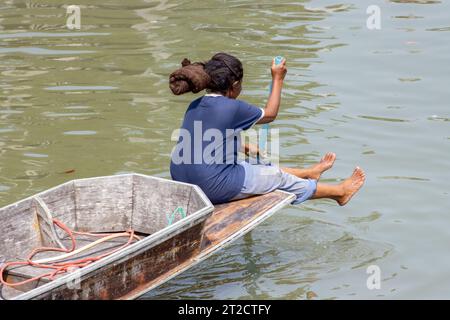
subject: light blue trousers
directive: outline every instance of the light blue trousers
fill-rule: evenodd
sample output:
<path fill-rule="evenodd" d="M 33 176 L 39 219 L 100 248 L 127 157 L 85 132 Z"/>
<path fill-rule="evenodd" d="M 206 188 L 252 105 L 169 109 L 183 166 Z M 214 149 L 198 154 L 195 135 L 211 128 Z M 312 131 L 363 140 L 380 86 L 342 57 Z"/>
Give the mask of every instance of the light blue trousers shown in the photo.
<path fill-rule="evenodd" d="M 253 195 L 259 195 L 271 192 L 277 189 L 292 193 L 296 195 L 296 199 L 291 204 L 299 204 L 311 198 L 316 191 L 317 185 L 317 181 L 313 179 L 303 179 L 282 171 L 279 167 L 272 165 L 249 164 L 248 162 L 243 161 L 239 164 L 245 168 L 245 176 L 244 185 L 240 193 L 233 200 L 241 199 L 249 197 Z"/>

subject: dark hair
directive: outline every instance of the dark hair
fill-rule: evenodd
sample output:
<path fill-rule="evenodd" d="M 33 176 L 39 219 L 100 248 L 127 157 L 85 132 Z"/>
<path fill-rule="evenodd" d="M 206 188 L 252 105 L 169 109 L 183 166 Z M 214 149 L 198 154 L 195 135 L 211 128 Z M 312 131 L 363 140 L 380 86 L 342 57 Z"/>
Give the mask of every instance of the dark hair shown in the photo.
<path fill-rule="evenodd" d="M 184 59 L 182 63 L 182 68 L 175 71 L 170 75 L 169 80 L 170 88 L 174 94 L 179 95 L 188 92 L 196 93 L 206 89 L 210 92 L 225 94 L 232 86 L 237 81 L 241 81 L 243 77 L 243 69 L 241 61 L 234 56 L 224 53 L 217 53 L 206 63 L 199 62 L 191 63 L 188 59 Z"/>
<path fill-rule="evenodd" d="M 207 88 L 209 91 L 214 92 L 225 94 L 229 88 L 233 85 L 234 82 L 242 80 L 243 76 L 243 69 L 241 61 L 235 57 L 231 55 L 224 53 L 217 53 L 205 64 L 204 69 L 210 78 L 210 82 Z"/>

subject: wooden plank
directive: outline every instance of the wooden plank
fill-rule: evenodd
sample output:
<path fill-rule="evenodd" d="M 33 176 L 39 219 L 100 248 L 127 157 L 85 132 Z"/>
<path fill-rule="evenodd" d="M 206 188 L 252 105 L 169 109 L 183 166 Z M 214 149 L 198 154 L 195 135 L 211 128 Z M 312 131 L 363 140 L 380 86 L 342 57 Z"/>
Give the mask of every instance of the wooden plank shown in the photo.
<path fill-rule="evenodd" d="M 217 206 L 212 216 L 207 220 L 204 233 L 204 238 L 202 244 L 202 249 L 206 250 L 211 246 L 217 245 L 221 241 L 227 238 L 249 224 L 249 222 L 256 219 L 272 208 L 275 205 L 289 196 L 288 194 L 279 192 L 273 192 L 268 194 L 223 204 Z"/>
<path fill-rule="evenodd" d="M 7 261 L 22 257 L 26 257 L 33 248 L 41 245 L 41 238 L 38 220 L 34 210 L 32 199 L 29 198 L 1 209 L 0 214 L 1 223 L 0 224 L 0 261 Z"/>
<path fill-rule="evenodd" d="M 74 183 L 71 181 L 55 187 L 49 190 L 43 192 L 38 195 L 43 201 L 49 209 L 52 217 L 57 219 L 61 221 L 65 224 L 72 229 L 76 229 L 75 195 Z M 65 236 L 64 232 L 57 228 L 56 231 L 60 237 Z"/>
<path fill-rule="evenodd" d="M 67 248 L 64 245 L 60 240 L 53 222 L 53 217 L 48 207 L 45 203 L 38 195 L 33 198 L 33 203 L 35 207 L 35 211 L 37 215 L 39 223 L 41 234 L 41 239 L 43 246 L 52 247 L 57 247 L 65 249 Z"/>

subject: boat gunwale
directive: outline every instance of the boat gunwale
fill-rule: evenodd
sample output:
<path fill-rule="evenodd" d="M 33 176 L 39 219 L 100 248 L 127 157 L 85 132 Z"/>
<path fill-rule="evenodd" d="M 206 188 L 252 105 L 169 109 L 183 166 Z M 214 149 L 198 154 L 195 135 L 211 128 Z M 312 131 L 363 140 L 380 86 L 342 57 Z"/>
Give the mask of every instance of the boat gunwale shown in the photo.
<path fill-rule="evenodd" d="M 188 229 L 200 221 L 205 220 L 205 217 L 213 212 L 214 207 L 210 201 L 203 192 L 197 185 L 175 181 L 163 178 L 134 173 L 78 179 L 72 180 L 56 186 L 2 208 L 0 210 L 16 206 L 20 203 L 30 200 L 47 192 L 58 188 L 64 185 L 73 184 L 77 181 L 87 181 L 102 178 L 137 176 L 154 179 L 170 183 L 185 185 L 195 189 L 197 193 L 205 203 L 205 207 L 182 219 L 156 232 L 133 244 L 85 267 L 80 269 L 76 272 L 68 274 L 43 285 L 14 297 L 10 300 L 22 300 L 33 299 L 54 289 L 72 282 L 75 280 L 83 278 L 101 268 L 119 261 L 122 262 L 130 259 L 139 254 L 144 252 L 176 235 Z"/>
<path fill-rule="evenodd" d="M 103 176 L 100 176 L 84 178 L 74 179 L 60 184 L 32 195 L 7 205 L 0 208 L 0 211 L 14 207 L 23 202 L 31 200 L 35 197 L 40 196 L 47 192 L 49 192 L 66 185 L 73 184 L 77 181 L 86 181 L 105 178 L 121 177 L 134 176 L 147 177 L 145 178 L 151 177 L 150 178 L 166 182 L 193 187 L 197 187 L 201 192 L 200 194 L 205 203 L 213 205 L 210 201 L 197 185 L 195 185 L 183 182 L 180 182 L 164 178 L 153 176 L 137 173 L 127 173 L 123 174 Z"/>

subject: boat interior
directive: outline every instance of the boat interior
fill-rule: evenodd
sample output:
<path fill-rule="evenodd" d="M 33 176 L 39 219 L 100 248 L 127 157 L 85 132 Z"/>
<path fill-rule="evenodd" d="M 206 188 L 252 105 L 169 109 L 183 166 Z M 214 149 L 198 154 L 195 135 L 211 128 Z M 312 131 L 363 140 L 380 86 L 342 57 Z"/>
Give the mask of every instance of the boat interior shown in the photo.
<path fill-rule="evenodd" d="M 50 278 L 41 276 L 50 270 L 26 264 L 9 266 L 5 272 L 5 280 L 10 283 L 24 283 L 19 286 L 2 286 L 0 299 L 11 299 L 40 286 L 78 268 L 83 267 L 83 263 L 72 266 L 72 262 L 83 262 L 86 257 L 101 257 L 147 237 L 209 206 L 213 212 L 207 217 L 200 234 L 198 248 L 190 258 L 147 283 L 142 287 L 128 293 L 122 299 L 132 299 L 160 284 L 220 249 L 228 243 L 243 235 L 283 206 L 292 201 L 294 195 L 280 191 L 218 205 L 214 207 L 192 185 L 173 183 L 169 180 L 134 174 L 125 175 L 75 180 L 61 185 L 1 209 L 0 214 L 3 220 L 0 226 L 0 266 L 12 261 L 25 261 L 36 248 L 45 247 L 60 248 L 61 251 L 41 251 L 31 258 L 38 263 L 49 263 L 57 259 L 67 267 L 64 272 L 55 274 Z M 73 247 L 73 239 L 76 239 L 76 248 Z M 65 254 L 64 259 L 59 258 Z M 60 226 L 55 221 L 61 222 Z"/>
<path fill-rule="evenodd" d="M 0 263 L 26 260 L 36 248 L 59 248 L 63 251 L 52 251 L 44 250 L 33 257 L 33 261 L 46 261 L 51 262 L 54 257 L 60 256 L 67 251 L 73 251 L 72 236 L 76 241 L 76 248 L 84 248 L 79 253 L 70 255 L 63 262 L 77 261 L 86 257 L 98 257 L 125 247 L 128 242 L 134 243 L 202 209 L 206 204 L 204 200 L 190 185 L 173 183 L 167 180 L 139 175 L 121 175 L 117 176 L 74 180 L 4 208 L 0 209 L 2 220 L 0 227 Z M 6 299 L 51 281 L 46 277 L 36 279 L 41 275 L 48 273 L 48 269 L 27 265 L 17 265 L 8 268 L 4 275 L 8 282 L 15 283 L 34 278 L 37 280 L 18 286 L 2 286 L 2 296 Z M 61 277 L 65 273 L 56 273 L 52 279 Z M 54 223 L 55 220 L 62 223 L 66 230 Z M 126 232 L 133 229 L 133 236 Z"/>

